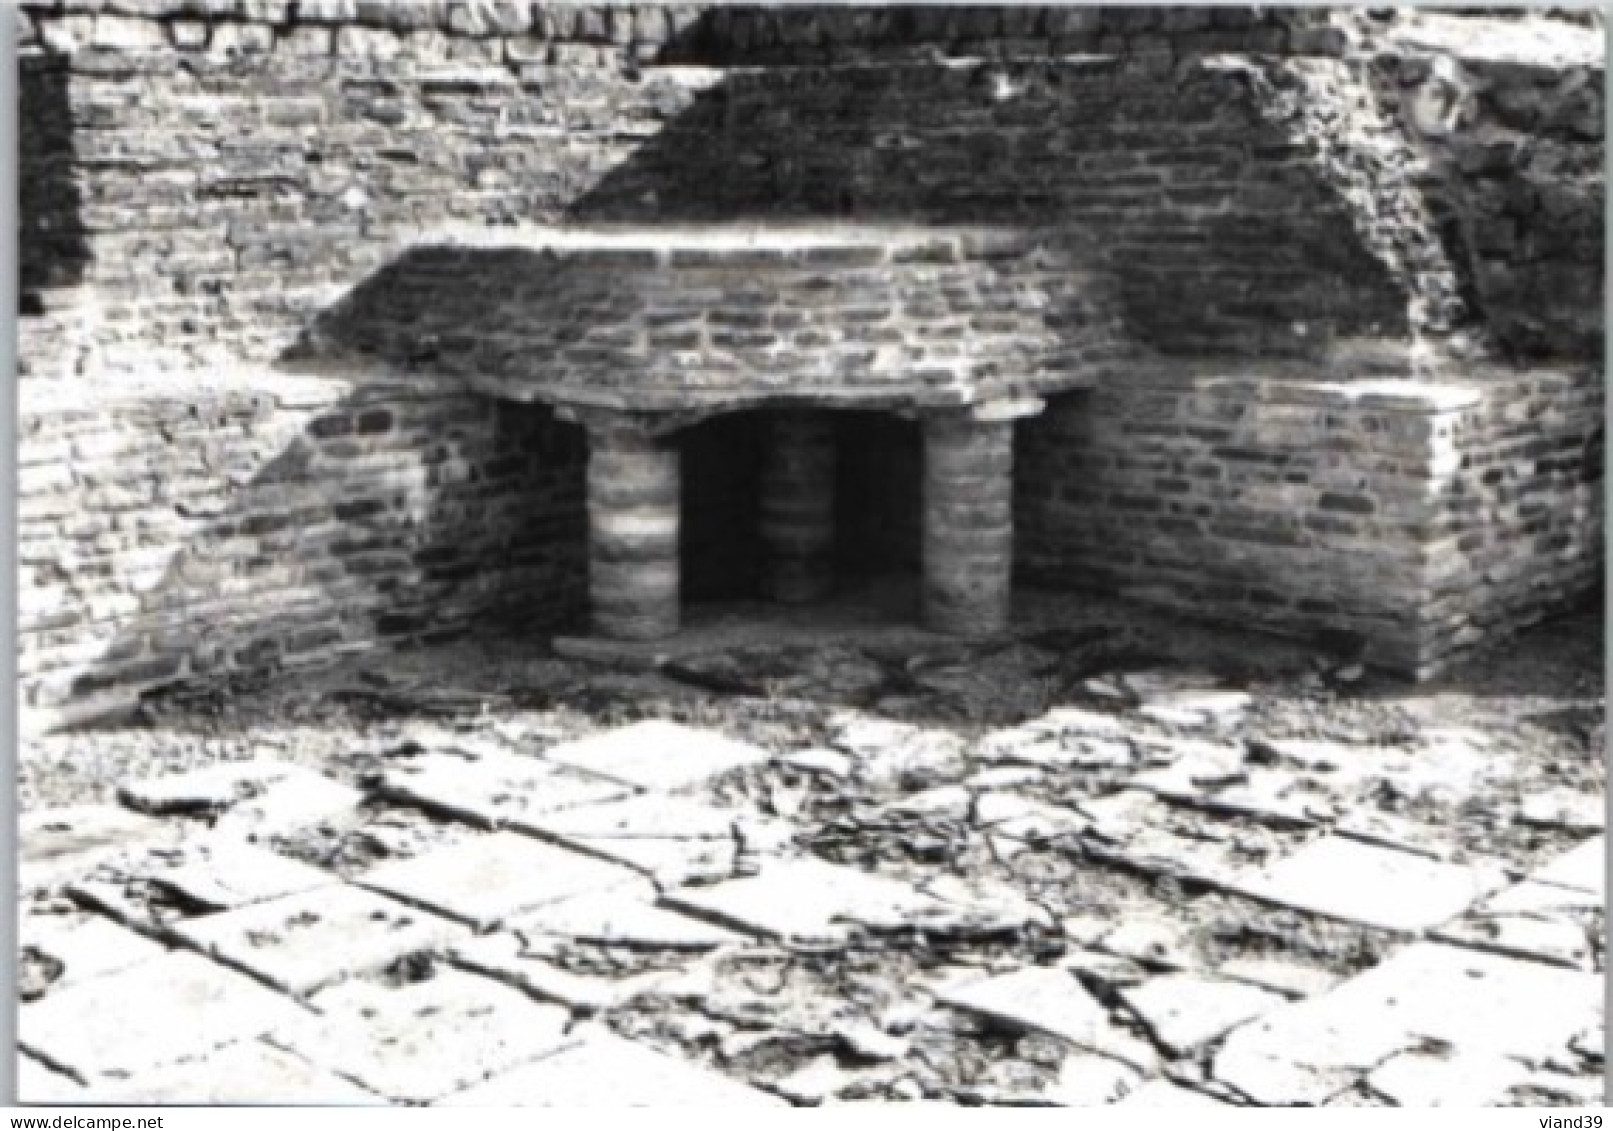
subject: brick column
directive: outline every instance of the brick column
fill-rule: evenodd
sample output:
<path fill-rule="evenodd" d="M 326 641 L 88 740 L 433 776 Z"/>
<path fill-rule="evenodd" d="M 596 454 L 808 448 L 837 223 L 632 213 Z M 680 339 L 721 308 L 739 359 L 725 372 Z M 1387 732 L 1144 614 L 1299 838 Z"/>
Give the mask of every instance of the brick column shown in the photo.
<path fill-rule="evenodd" d="M 1012 475 L 1013 419 L 1039 411 L 1040 402 L 1018 402 L 963 411 L 926 414 L 923 420 L 924 446 L 923 514 L 923 623 L 932 630 L 964 636 L 987 636 L 1005 629 L 1009 621 L 1012 562 Z"/>
<path fill-rule="evenodd" d="M 656 639 L 678 631 L 680 607 L 679 548 L 680 504 L 680 461 L 678 449 L 629 418 L 607 418 L 589 420 L 588 500 L 590 571 L 589 585 L 593 631 L 604 637 L 625 640 Z"/>
<path fill-rule="evenodd" d="M 835 453 L 832 423 L 826 412 L 792 410 L 775 413 L 769 422 L 768 441 L 760 481 L 760 534 L 764 549 L 763 591 L 773 601 L 791 604 L 808 603 L 826 594 L 833 584 Z"/>

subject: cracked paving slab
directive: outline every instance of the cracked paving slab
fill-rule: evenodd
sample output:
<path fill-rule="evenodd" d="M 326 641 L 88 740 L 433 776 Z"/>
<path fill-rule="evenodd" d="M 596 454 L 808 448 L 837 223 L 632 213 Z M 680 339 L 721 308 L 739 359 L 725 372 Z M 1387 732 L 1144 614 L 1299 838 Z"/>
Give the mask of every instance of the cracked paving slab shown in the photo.
<path fill-rule="evenodd" d="M 96 1080 L 91 1089 L 99 1102 L 147 1105 L 183 1104 L 188 1105 L 288 1104 L 331 1106 L 372 1106 L 386 1104 L 385 1099 L 290 1053 L 255 1039 L 234 1043 L 195 1060 L 132 1075 L 124 1080 Z"/>
<path fill-rule="evenodd" d="M 446 1106 L 644 1107 L 782 1107 L 787 1105 L 776 1097 L 687 1062 L 606 1033 L 596 1033 L 576 1045 L 503 1074 L 441 1101 Z"/>
<path fill-rule="evenodd" d="M 85 805 L 39 810 L 18 815 L 18 887 L 24 891 L 43 888 L 86 874 L 108 858 L 164 840 L 176 840 L 176 831 L 159 821 L 115 806 Z"/>
<path fill-rule="evenodd" d="M 1390 1057 L 1434 1040 L 1466 1052 L 1485 1052 L 1540 1061 L 1565 1048 L 1575 1033 L 1600 1019 L 1601 979 L 1596 975 L 1435 943 L 1416 943 L 1320 997 L 1286 1005 L 1232 1032 L 1213 1060 L 1213 1074 L 1259 1104 L 1318 1104 L 1350 1087 Z"/>
<path fill-rule="evenodd" d="M 471 754 L 437 751 L 399 760 L 384 771 L 379 790 L 385 797 L 410 803 L 489 827 L 529 829 L 534 817 L 575 806 L 613 800 L 631 794 L 632 787 L 597 776 L 553 765 L 538 758 L 499 753 Z"/>
<path fill-rule="evenodd" d="M 306 1014 L 297 1004 L 248 978 L 192 953 L 177 952 L 65 988 L 18 1010 L 18 1043 L 42 1059 L 85 1080 L 114 1073 L 125 1074 L 199 1056 L 237 1040 L 254 1037 Z"/>
<path fill-rule="evenodd" d="M 1178 1056 L 1205 1045 L 1230 1030 L 1288 1002 L 1286 997 L 1245 984 L 1199 975 L 1182 973 L 1157 976 L 1138 986 L 1120 989 L 1118 997 L 1154 1036 L 1156 1042 L 1171 1053 Z"/>
<path fill-rule="evenodd" d="M 654 992 L 681 974 L 679 970 L 658 970 L 623 976 L 609 976 L 577 973 L 549 960 L 547 948 L 529 946 L 528 941 L 516 932 L 501 932 L 459 943 L 451 949 L 449 958 L 457 965 L 519 988 L 536 997 L 561 1004 L 584 1013 L 592 1013 L 613 1008 L 641 994 Z"/>
<path fill-rule="evenodd" d="M 486 933 L 518 913 L 581 894 L 637 884 L 639 875 L 618 865 L 514 833 L 499 832 L 473 838 L 405 860 L 374 868 L 355 881 L 359 885 L 432 910 Z"/>
<path fill-rule="evenodd" d="M 1017 1028 L 1044 1032 L 1092 1052 L 1103 1053 L 1146 1071 L 1153 1069 L 1155 1057 L 1145 1045 L 1116 1025 L 1104 1005 L 1083 987 L 1072 971 L 1055 967 L 1027 967 L 1009 973 L 962 981 L 936 989 L 937 1002 L 985 1016 Z"/>
<path fill-rule="evenodd" d="M 925 895 L 906 882 L 810 858 L 763 860 L 758 874 L 711 885 L 688 885 L 664 894 L 664 904 L 782 941 L 808 944 L 843 942 L 860 928 L 889 931 L 908 927 L 942 929 L 968 925 L 977 913 L 991 914 L 990 905 L 977 909 L 962 907 Z"/>
<path fill-rule="evenodd" d="M 404 955 L 439 948 L 461 937 L 467 929 L 459 924 L 345 883 L 177 923 L 172 929 L 180 939 L 222 961 L 252 973 L 280 989 L 300 996 L 348 976 L 378 969 Z"/>
<path fill-rule="evenodd" d="M 1451 864 L 1331 835 L 1320 838 L 1261 871 L 1229 879 L 1225 885 L 1230 890 L 1273 904 L 1392 931 L 1416 932 L 1441 924 L 1507 882 L 1500 866 Z"/>
<path fill-rule="evenodd" d="M 729 770 L 766 763 L 771 755 L 761 748 L 713 733 L 659 720 L 649 720 L 550 748 L 541 755 L 550 762 L 593 773 L 639 789 L 669 791 L 700 785 Z"/>
<path fill-rule="evenodd" d="M 392 1100 L 426 1104 L 525 1062 L 575 1042 L 567 1033 L 568 1011 L 534 1001 L 521 992 L 485 978 L 448 969 L 435 969 L 425 980 L 392 987 L 355 979 L 317 993 L 309 1002 L 320 1014 L 279 1025 L 268 1040 Z"/>
<path fill-rule="evenodd" d="M 60 971 L 50 984 L 53 991 L 90 979 L 113 973 L 159 958 L 168 953 L 167 948 L 100 915 L 91 915 L 80 921 L 66 921 L 54 917 L 42 920 L 38 916 L 25 919 L 19 924 L 20 946 L 46 956 L 60 965 Z"/>
<path fill-rule="evenodd" d="M 174 894 L 189 905 L 210 910 L 232 909 L 338 883 L 338 877 L 296 860 L 228 836 L 208 835 L 171 848 L 157 849 L 103 867 L 76 889 L 127 922 L 140 922 L 147 918 L 138 898 L 118 889 L 149 883 Z"/>
<path fill-rule="evenodd" d="M 510 920 L 509 928 L 515 932 L 610 945 L 700 951 L 745 941 L 746 935 L 654 905 L 657 890 L 647 881 L 639 887 L 628 887 L 580 896 L 550 904 Z"/>
<path fill-rule="evenodd" d="M 298 828 L 355 812 L 364 799 L 364 794 L 303 766 L 266 757 L 233 762 L 223 762 L 189 771 L 161 775 L 124 784 L 118 791 L 120 801 L 131 808 L 149 814 L 210 814 L 216 816 L 215 832 L 242 837 L 268 835 Z"/>
<path fill-rule="evenodd" d="M 1434 939 L 1584 970 L 1595 969 L 1595 956 L 1591 934 L 1603 911 L 1603 896 L 1581 890 L 1525 880 L 1490 897 L 1429 934 Z"/>

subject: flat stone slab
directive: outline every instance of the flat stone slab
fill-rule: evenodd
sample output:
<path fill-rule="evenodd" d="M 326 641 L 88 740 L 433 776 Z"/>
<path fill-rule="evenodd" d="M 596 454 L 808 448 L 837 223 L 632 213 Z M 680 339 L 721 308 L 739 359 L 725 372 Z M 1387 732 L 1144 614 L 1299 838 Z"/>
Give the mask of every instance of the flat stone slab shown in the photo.
<path fill-rule="evenodd" d="M 958 913 L 902 882 L 810 858 L 765 861 L 759 874 L 712 885 L 690 885 L 666 894 L 665 904 L 711 917 L 766 936 L 795 942 L 835 942 L 844 940 L 859 927 L 887 929 L 955 918 Z"/>
<path fill-rule="evenodd" d="M 1594 969 L 1591 933 L 1602 910 L 1602 895 L 1576 889 L 1526 880 L 1489 898 L 1430 934 L 1436 939 L 1580 969 Z"/>
<path fill-rule="evenodd" d="M 1531 1073 L 1517 1060 L 1485 1050 L 1470 1052 L 1454 1050 L 1442 1054 L 1412 1050 L 1396 1054 L 1366 1076 L 1366 1084 L 1401 1107 L 1492 1106 L 1512 1086 L 1526 1081 Z"/>
<path fill-rule="evenodd" d="M 1528 824 L 1586 832 L 1601 832 L 1605 826 L 1604 800 L 1602 796 L 1577 792 L 1564 789 L 1532 794 L 1522 799 L 1518 812 L 1518 821 Z"/>
<path fill-rule="evenodd" d="M 88 1090 L 97 1102 L 149 1105 L 289 1104 L 331 1106 L 369 1106 L 386 1104 L 386 1100 L 293 1054 L 255 1039 L 229 1045 L 196 1061 L 143 1072 L 123 1080 L 94 1080 Z"/>
<path fill-rule="evenodd" d="M 1092 1051 L 1101 1052 L 1113 1044 L 1114 1027 L 1107 1010 L 1068 970 L 1048 967 L 1029 967 L 1013 972 L 940 988 L 935 995 L 938 1002 L 987 1016 L 1014 1027 L 1045 1032 Z"/>
<path fill-rule="evenodd" d="M 1056 1105 L 1077 1107 L 1096 1106 L 1114 1102 L 1133 1090 L 1141 1079 L 1139 1072 L 1133 1067 L 1120 1061 L 1096 1054 L 1079 1052 L 1067 1057 L 1055 1079 L 1040 1095 L 1043 1100 Z"/>
<path fill-rule="evenodd" d="M 77 1081 L 64 1073 L 53 1070 L 32 1056 L 21 1054 L 16 1057 L 16 1103 L 21 1104 L 82 1104 L 92 1100 L 92 1094 Z"/>
<path fill-rule="evenodd" d="M 746 936 L 654 905 L 655 888 L 646 882 L 642 889 L 627 888 L 576 897 L 547 905 L 512 920 L 509 927 L 520 933 L 551 936 L 588 942 L 662 949 L 706 950 L 746 940 Z"/>
<path fill-rule="evenodd" d="M 108 857 L 172 836 L 172 831 L 159 822 L 115 806 L 87 805 L 38 810 L 18 815 L 18 887 L 24 891 L 45 887 L 87 873 Z"/>
<path fill-rule="evenodd" d="M 85 1079 L 112 1073 L 128 1073 L 199 1056 L 235 1041 L 256 1036 L 305 1014 L 293 1001 L 193 953 L 177 952 L 66 988 L 19 1008 L 18 1043 L 47 1062 Z"/>
<path fill-rule="evenodd" d="M 384 795 L 494 828 L 527 828 L 533 818 L 572 806 L 597 803 L 628 795 L 632 788 L 610 780 L 556 766 L 537 758 L 490 753 L 471 756 L 458 752 L 434 752 L 403 760 L 387 769 L 380 787 Z"/>
<path fill-rule="evenodd" d="M 1534 881 L 1594 893 L 1601 893 L 1606 891 L 1606 836 L 1596 836 L 1558 856 L 1531 876 Z"/>
<path fill-rule="evenodd" d="M 1119 990 L 1119 997 L 1149 1029 L 1161 1045 L 1174 1054 L 1182 1054 L 1206 1044 L 1239 1025 L 1286 1003 L 1285 997 L 1250 985 L 1192 974 L 1183 973 L 1158 976 L 1139 986 Z"/>
<path fill-rule="evenodd" d="M 22 920 L 19 925 L 19 941 L 22 947 L 33 949 L 61 964 L 61 973 L 52 983 L 52 991 L 89 979 L 116 972 L 163 956 L 168 953 L 167 948 L 100 915 L 94 915 L 80 922 L 42 921 L 37 917 Z"/>
<path fill-rule="evenodd" d="M 257 808 L 278 815 L 282 806 L 273 793 L 295 795 L 299 803 L 298 822 L 312 823 L 340 808 L 356 805 L 363 795 L 305 767 L 276 759 L 255 758 L 231 762 L 222 762 L 192 770 L 156 776 L 122 785 L 117 793 L 121 801 L 133 809 L 150 814 L 191 813 L 222 813 L 244 803 L 248 809 Z"/>
<path fill-rule="evenodd" d="M 1335 836 L 1325 836 L 1263 870 L 1227 881 L 1230 889 L 1264 901 L 1343 920 L 1394 931 L 1420 931 L 1447 921 L 1506 882 L 1500 868 L 1455 865 Z"/>
<path fill-rule="evenodd" d="M 765 763 L 771 757 L 766 750 L 716 734 L 661 720 L 649 720 L 548 749 L 543 755 L 547 760 L 599 775 L 645 790 L 672 790 L 698 785 L 735 768 Z"/>
<path fill-rule="evenodd" d="M 1155 1079 L 1142 1084 L 1117 1101 L 1118 1105 L 1142 1108 L 1169 1108 L 1222 1107 L 1231 1106 L 1202 1092 L 1182 1087 L 1164 1079 Z"/>
<path fill-rule="evenodd" d="M 1599 1021 L 1602 986 L 1600 976 L 1438 943 L 1416 943 L 1318 998 L 1286 1005 L 1231 1032 L 1213 1062 L 1213 1075 L 1263 1104 L 1319 1103 L 1349 1087 L 1390 1056 L 1439 1040 L 1464 1053 L 1485 1052 L 1536 1061 L 1561 1052 L 1577 1032 Z"/>
<path fill-rule="evenodd" d="M 639 876 L 622 867 L 515 833 L 500 832 L 474 838 L 413 858 L 371 869 L 358 882 L 364 886 L 439 912 L 482 931 L 491 930 L 515 914 L 576 895 L 634 884 Z"/>
<path fill-rule="evenodd" d="M 458 943 L 451 952 L 451 958 L 457 965 L 519 987 L 534 996 L 586 1012 L 608 1009 L 668 982 L 680 972 L 673 970 L 662 970 L 618 978 L 577 974 L 553 963 L 541 953 L 530 950 L 519 935 L 508 931 Z"/>
<path fill-rule="evenodd" d="M 347 884 L 314 890 L 178 923 L 172 928 L 181 939 L 219 959 L 255 974 L 275 986 L 300 996 L 347 976 L 378 969 L 406 954 L 439 948 L 461 937 L 465 928 L 439 917 Z"/>
<path fill-rule="evenodd" d="M 1326 970 L 1277 959 L 1255 958 L 1235 958 L 1222 963 L 1215 971 L 1218 976 L 1244 982 L 1281 993 L 1291 998 L 1312 997 L 1326 992 L 1339 983 L 1340 977 Z"/>
<path fill-rule="evenodd" d="M 606 1033 L 591 1036 L 577 1045 L 515 1069 L 447 1098 L 444 1103 L 457 1106 L 636 1107 L 787 1107 L 780 1099 L 714 1072 Z"/>
<path fill-rule="evenodd" d="M 196 839 L 171 849 L 152 850 L 116 869 L 124 879 L 150 882 L 175 893 L 191 903 L 213 910 L 231 909 L 341 882 L 338 877 L 312 866 L 226 835 Z"/>
<path fill-rule="evenodd" d="M 791 832 L 787 825 L 749 813 L 714 808 L 680 797 L 654 792 L 604 804 L 581 807 L 532 819 L 532 831 L 588 852 L 611 859 L 653 877 L 666 886 L 697 879 L 724 879 L 734 874 L 741 851 L 757 854 L 775 851 L 788 842 Z"/>
<path fill-rule="evenodd" d="M 322 991 L 309 1002 L 321 1013 L 279 1027 L 268 1037 L 272 1043 L 327 1068 L 391 1100 L 420 1103 L 433 1101 L 575 1041 L 565 1034 L 570 1015 L 562 1008 L 535 1002 L 521 992 L 485 978 L 448 969 L 436 969 L 428 979 L 392 988 L 357 979 Z"/>

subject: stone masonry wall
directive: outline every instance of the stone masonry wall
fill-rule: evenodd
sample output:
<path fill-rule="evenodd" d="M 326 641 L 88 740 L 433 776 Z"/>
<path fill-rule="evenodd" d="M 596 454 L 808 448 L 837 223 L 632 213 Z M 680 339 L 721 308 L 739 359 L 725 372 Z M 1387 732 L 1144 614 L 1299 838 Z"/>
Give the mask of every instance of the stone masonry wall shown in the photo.
<path fill-rule="evenodd" d="M 170 381 L 155 389 L 88 390 L 78 381 L 24 383 L 19 482 L 19 661 L 24 709 L 39 723 L 128 706 L 140 692 L 192 677 L 255 676 L 382 644 L 402 645 L 461 632 L 478 623 L 549 626 L 579 603 L 585 576 L 581 430 L 555 424 L 545 409 L 499 404 L 442 381 L 389 379 L 363 385 L 271 375 L 249 385 L 239 373 L 231 384 Z"/>
<path fill-rule="evenodd" d="M 1224 618 L 1361 646 L 1369 663 L 1423 677 L 1487 640 L 1569 604 L 1599 583 L 1602 532 L 1598 485 L 1602 394 L 1599 373 L 1542 374 L 1457 387 L 1395 382 L 1341 384 L 1289 380 L 1254 368 L 1172 365 L 1129 382 L 1058 398 L 1043 418 L 1021 424 L 1016 480 L 1021 574 L 1034 583 L 1113 592 L 1210 620 Z"/>

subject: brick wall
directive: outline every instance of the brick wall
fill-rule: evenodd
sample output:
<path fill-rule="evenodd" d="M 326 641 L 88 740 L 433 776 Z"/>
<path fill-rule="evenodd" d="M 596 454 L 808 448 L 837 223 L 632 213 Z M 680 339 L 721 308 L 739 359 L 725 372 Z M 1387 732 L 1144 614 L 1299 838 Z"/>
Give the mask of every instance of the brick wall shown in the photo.
<path fill-rule="evenodd" d="M 551 626 L 580 600 L 585 573 L 581 431 L 554 423 L 546 410 L 498 404 L 449 383 L 398 379 L 351 383 L 271 375 L 253 382 L 237 371 L 228 383 L 206 377 L 142 389 L 86 388 L 78 381 L 24 383 L 19 496 L 19 659 L 24 708 L 41 721 L 125 706 L 140 692 L 189 677 L 264 672 L 327 661 L 343 652 L 430 639 L 482 623 Z"/>
<path fill-rule="evenodd" d="M 1270 368 L 1171 364 L 1101 388 L 1059 397 L 1044 417 L 1021 425 L 1016 473 L 1020 573 L 1034 583 L 1114 592 L 1212 621 L 1231 618 L 1285 632 L 1359 641 L 1369 662 L 1410 675 L 1426 676 L 1484 641 L 1569 604 L 1599 583 L 1602 536 L 1598 452 L 1603 395 L 1599 373 L 1484 376 L 1465 387 L 1407 382 L 1334 383 L 1299 380 Z"/>

